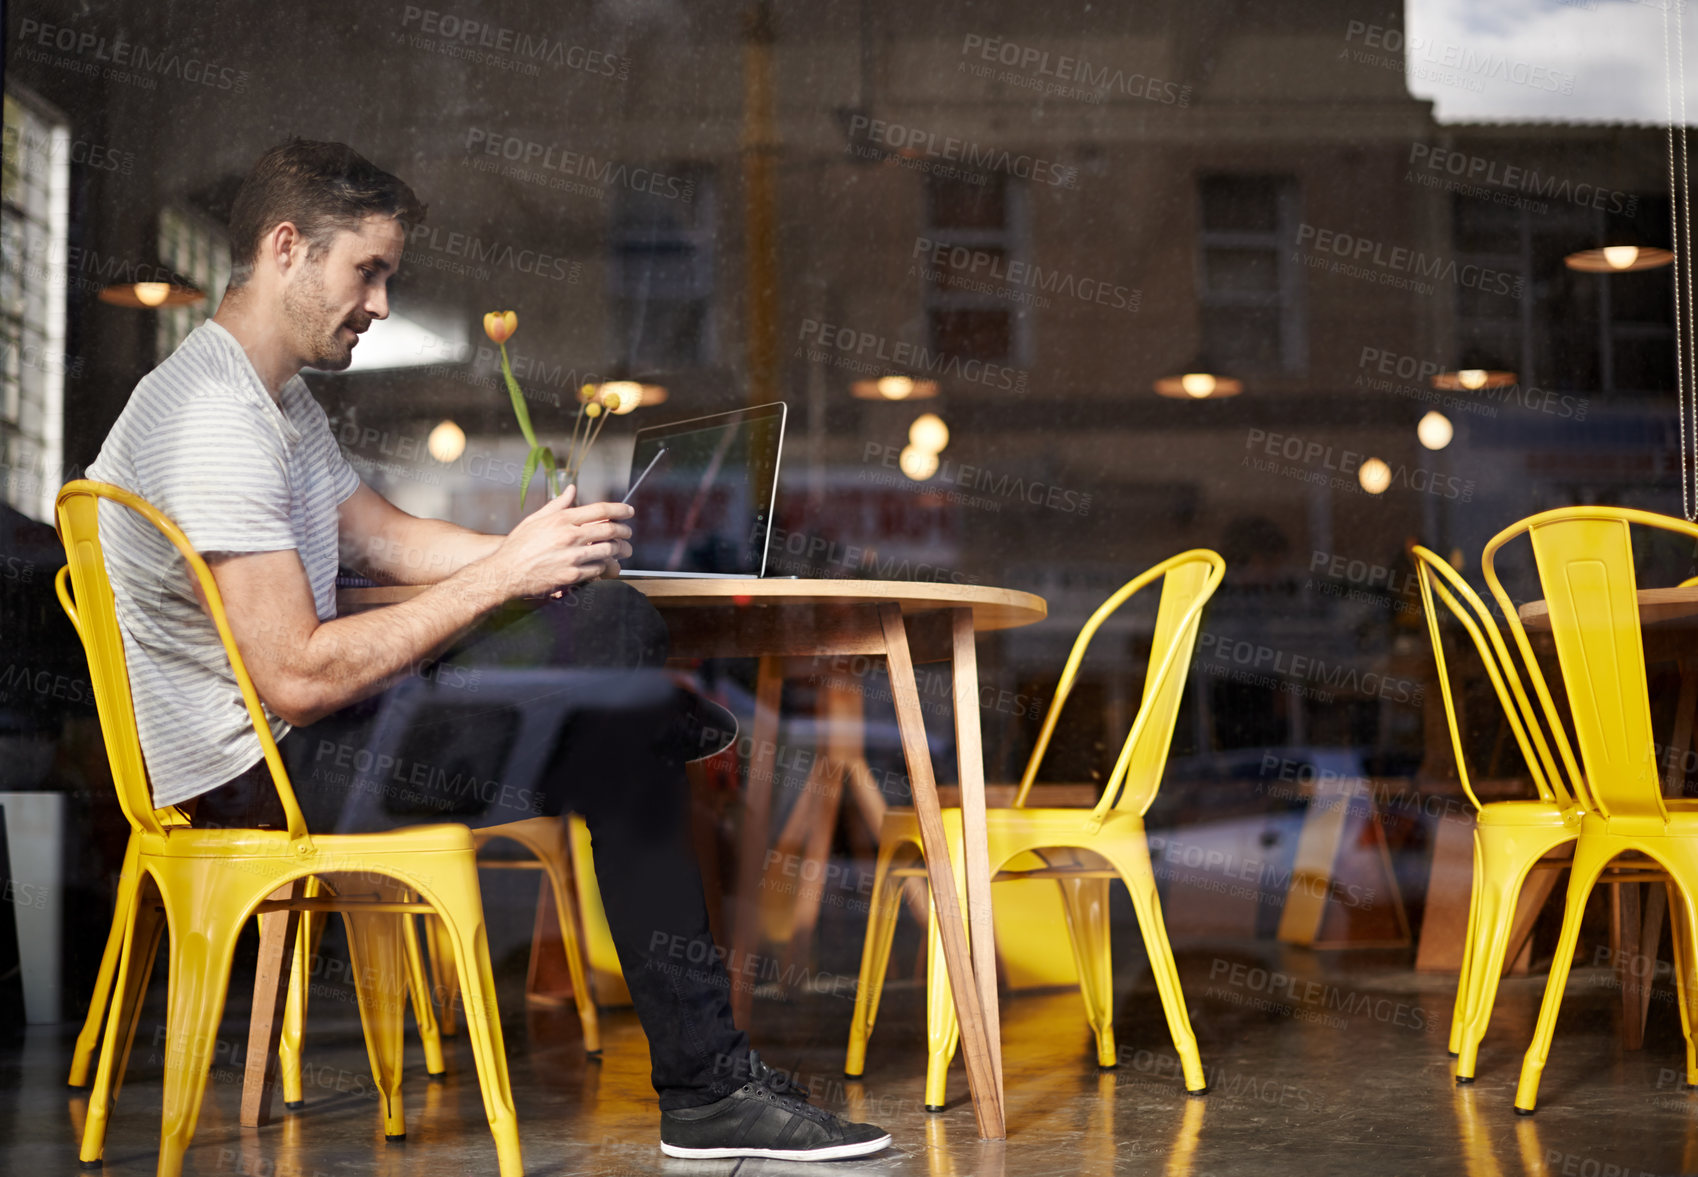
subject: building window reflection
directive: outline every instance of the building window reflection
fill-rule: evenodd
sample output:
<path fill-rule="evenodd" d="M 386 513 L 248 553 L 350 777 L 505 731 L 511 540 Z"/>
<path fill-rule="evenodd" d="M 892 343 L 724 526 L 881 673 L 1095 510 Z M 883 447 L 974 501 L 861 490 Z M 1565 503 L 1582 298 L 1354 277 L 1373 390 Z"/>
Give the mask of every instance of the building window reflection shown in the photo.
<path fill-rule="evenodd" d="M 1291 177 L 1260 175 L 1208 175 L 1199 180 L 1200 215 L 1198 280 L 1203 358 L 1220 369 L 1242 374 L 1301 374 L 1306 363 L 1299 266 L 1291 259 L 1291 245 L 1296 239 L 1299 217 L 1298 188 Z"/>
<path fill-rule="evenodd" d="M 1043 295 L 1006 282 L 1011 262 L 1026 261 L 1028 234 L 1024 189 L 999 172 L 956 177 L 928 175 L 925 189 L 924 260 L 926 264 L 925 307 L 930 348 L 940 356 L 994 363 L 1024 363 L 1029 352 L 1029 308 Z"/>
<path fill-rule="evenodd" d="M 646 186 L 635 183 L 616 189 L 611 240 L 610 291 L 612 300 L 613 352 L 615 364 L 635 369 L 676 369 L 712 364 L 716 351 L 711 308 L 715 283 L 714 194 L 710 175 L 702 168 L 674 168 L 651 174 L 659 181 Z"/>
<path fill-rule="evenodd" d="M 161 210 L 159 248 L 160 263 L 164 269 L 192 280 L 197 289 L 207 294 L 203 300 L 189 305 L 160 307 L 157 313 L 157 354 L 161 360 L 170 354 L 189 334 L 215 311 L 229 282 L 231 267 L 227 233 L 217 223 L 190 208 L 174 205 Z"/>
<path fill-rule="evenodd" d="M 0 178 L 0 475 L 0 498 L 39 521 L 50 521 L 62 458 L 64 380 L 66 375 L 65 300 L 68 277 L 68 173 L 72 147 L 68 121 L 49 104 L 8 86 L 4 98 L 3 174 Z"/>

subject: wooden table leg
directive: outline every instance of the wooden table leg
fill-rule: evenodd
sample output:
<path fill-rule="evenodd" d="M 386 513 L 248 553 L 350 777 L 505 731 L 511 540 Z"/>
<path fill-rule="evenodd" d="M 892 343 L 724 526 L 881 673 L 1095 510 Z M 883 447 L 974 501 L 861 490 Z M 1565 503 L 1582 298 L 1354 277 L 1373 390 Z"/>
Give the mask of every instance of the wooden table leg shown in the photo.
<path fill-rule="evenodd" d="M 925 863 L 951 987 L 960 1023 L 960 1037 L 980 1137 L 999 1140 L 1005 1137 L 1001 1092 L 996 1082 L 978 984 L 971 959 L 943 823 L 913 664 L 900 605 L 886 602 L 879 607 L 890 683 L 924 851 Z"/>
<path fill-rule="evenodd" d="M 255 1127 L 270 1124 L 277 1077 L 277 1054 L 287 1000 L 290 969 L 294 959 L 293 950 L 300 914 L 297 910 L 273 911 L 261 916 L 260 944 L 250 1023 L 250 1030 L 239 1122 L 243 1126 Z M 293 899 L 300 894 L 305 880 L 296 880 L 275 890 L 268 898 L 275 900 Z"/>
<path fill-rule="evenodd" d="M 747 792 L 739 839 L 738 881 L 731 961 L 731 1004 L 736 1025 L 748 1030 L 758 968 L 752 975 L 739 977 L 739 971 L 747 968 L 760 944 L 760 883 L 769 834 L 783 686 L 783 659 L 774 656 L 762 656 L 758 669 Z"/>
<path fill-rule="evenodd" d="M 1003 1104 L 1003 1076 L 1000 1043 L 1000 1021 L 997 988 L 997 956 L 994 931 L 980 719 L 981 704 L 977 671 L 973 617 L 971 609 L 956 609 L 952 616 L 953 644 L 952 671 L 959 783 L 963 816 L 965 865 L 970 944 L 991 1059 L 998 1104 Z"/>
<path fill-rule="evenodd" d="M 1680 687 L 1675 716 L 1675 725 L 1669 745 L 1663 792 L 1665 797 L 1678 797 L 1683 796 L 1688 755 L 1692 746 L 1694 712 L 1698 710 L 1698 659 L 1683 658 L 1679 661 L 1680 675 Z"/>

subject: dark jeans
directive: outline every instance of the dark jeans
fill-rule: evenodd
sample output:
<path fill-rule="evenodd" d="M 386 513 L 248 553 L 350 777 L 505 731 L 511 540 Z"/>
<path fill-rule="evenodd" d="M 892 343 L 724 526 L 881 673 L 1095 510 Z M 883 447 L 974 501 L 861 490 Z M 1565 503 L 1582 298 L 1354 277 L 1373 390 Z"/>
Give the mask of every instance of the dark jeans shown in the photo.
<path fill-rule="evenodd" d="M 666 626 L 640 593 L 615 581 L 598 581 L 553 600 L 511 603 L 491 615 L 443 656 L 374 697 L 288 733 L 278 744 L 311 830 L 357 832 L 444 820 L 482 827 L 546 814 L 580 813 L 591 831 L 601 895 L 628 988 L 650 1044 L 652 1077 L 663 1110 L 706 1104 L 729 1093 L 746 1072 L 747 1038 L 731 1021 L 729 979 L 713 943 L 689 831 L 690 796 L 682 762 L 722 745 L 735 734 L 703 727 L 695 696 L 661 671 L 667 648 Z M 195 825 L 283 826 L 282 814 L 263 759 L 242 775 L 197 799 Z"/>

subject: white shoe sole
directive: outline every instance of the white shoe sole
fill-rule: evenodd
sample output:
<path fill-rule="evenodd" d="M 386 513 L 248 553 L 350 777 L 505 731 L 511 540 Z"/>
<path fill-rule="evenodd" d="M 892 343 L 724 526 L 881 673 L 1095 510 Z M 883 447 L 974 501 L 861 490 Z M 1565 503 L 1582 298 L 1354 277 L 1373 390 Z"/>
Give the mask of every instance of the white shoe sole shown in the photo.
<path fill-rule="evenodd" d="M 714 1159 L 747 1157 L 799 1161 L 832 1160 L 861 1156 L 881 1150 L 891 1144 L 892 1137 L 887 1134 L 874 1140 L 816 1149 L 771 1149 L 730 1147 L 726 1148 L 688 1148 L 662 1143 L 661 1148 L 666 1155 L 677 1158 L 702 1159 Z"/>

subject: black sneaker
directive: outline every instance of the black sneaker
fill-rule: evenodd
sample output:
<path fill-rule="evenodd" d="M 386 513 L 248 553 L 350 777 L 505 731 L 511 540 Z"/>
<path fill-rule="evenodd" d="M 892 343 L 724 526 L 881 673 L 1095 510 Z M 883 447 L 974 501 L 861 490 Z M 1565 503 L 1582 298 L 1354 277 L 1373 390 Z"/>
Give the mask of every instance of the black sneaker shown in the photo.
<path fill-rule="evenodd" d="M 876 1126 L 848 1122 L 810 1103 L 790 1083 L 786 1075 L 765 1065 L 752 1050 L 749 1055 L 750 1080 L 730 1095 L 709 1105 L 662 1112 L 661 1148 L 668 1156 L 684 1158 L 725 1158 L 752 1157 L 805 1161 L 859 1157 L 889 1146 L 892 1137 Z"/>

